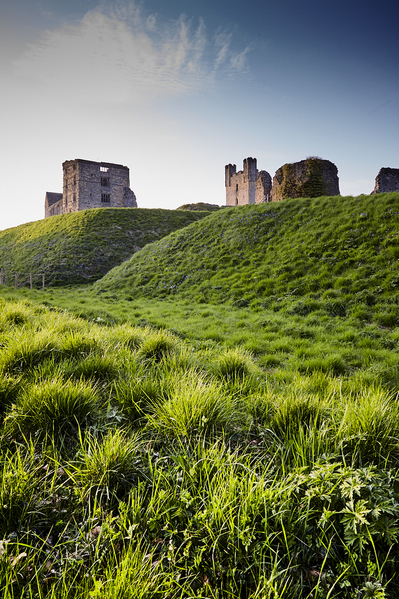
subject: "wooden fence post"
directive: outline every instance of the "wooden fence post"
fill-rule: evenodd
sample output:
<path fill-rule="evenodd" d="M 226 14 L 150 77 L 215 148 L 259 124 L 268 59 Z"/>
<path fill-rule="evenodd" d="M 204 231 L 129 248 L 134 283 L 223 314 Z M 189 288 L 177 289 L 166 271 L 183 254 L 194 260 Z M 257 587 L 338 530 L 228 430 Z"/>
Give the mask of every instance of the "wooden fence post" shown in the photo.
<path fill-rule="evenodd" d="M 1 285 L 5 284 L 4 279 L 4 270 L 2 267 L 0 270 L 0 285 Z"/>
<path fill-rule="evenodd" d="M 33 276 L 31 272 L 30 274 L 30 288 L 32 291 L 33 287 Z"/>
<path fill-rule="evenodd" d="M 42 274 L 42 289 L 44 292 L 45 288 L 45 274 Z"/>
<path fill-rule="evenodd" d="M 15 273 L 15 287 L 17 290 L 18 286 L 18 273 Z"/>

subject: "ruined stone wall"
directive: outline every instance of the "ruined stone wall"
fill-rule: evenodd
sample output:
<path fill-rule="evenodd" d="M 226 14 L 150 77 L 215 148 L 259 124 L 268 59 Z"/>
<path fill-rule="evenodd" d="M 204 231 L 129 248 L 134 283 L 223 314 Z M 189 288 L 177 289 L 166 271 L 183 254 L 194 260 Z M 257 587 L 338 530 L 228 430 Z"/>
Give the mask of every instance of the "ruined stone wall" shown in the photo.
<path fill-rule="evenodd" d="M 374 194 L 381 193 L 387 193 L 392 192 L 399 191 L 399 169 L 392 168 L 386 167 L 380 168 L 380 170 L 375 180 L 375 185 L 374 190 L 370 193 Z"/>
<path fill-rule="evenodd" d="M 255 186 L 255 203 L 257 204 L 271 201 L 272 179 L 269 173 L 264 170 L 259 171 Z"/>
<path fill-rule="evenodd" d="M 286 164 L 281 167 L 277 170 L 273 179 L 273 186 L 271 194 L 272 201 L 279 201 L 286 198 L 310 197 L 311 198 L 326 195 L 330 196 L 339 195 L 338 168 L 330 161 L 312 157 L 296 163 Z"/>
<path fill-rule="evenodd" d="M 243 160 L 243 170 L 236 173 L 236 165 L 229 164 L 225 168 L 226 206 L 233 206 L 260 203 L 268 200 L 270 196 L 271 182 L 271 176 L 265 171 L 258 171 L 256 159 L 249 157 Z"/>
<path fill-rule="evenodd" d="M 136 207 L 137 203 L 134 194 L 130 189 L 129 171 L 127 167 L 110 163 L 99 163 L 83 160 L 74 160 L 63 163 L 64 181 L 64 212 L 72 212 L 86 209 L 104 207 Z"/>
<path fill-rule="evenodd" d="M 125 166 L 111 163 L 97 162 L 77 159 L 63 162 L 63 194 L 46 194 L 45 209 L 45 217 L 88 209 L 106 207 L 138 207 L 135 195 L 130 188 L 129 169 Z M 55 204 L 50 197 L 50 207 L 48 197 L 57 195 L 61 197 Z"/>
<path fill-rule="evenodd" d="M 46 192 L 45 201 L 45 218 L 50 216 L 57 215 L 62 213 L 63 197 L 61 193 Z"/>
<path fill-rule="evenodd" d="M 300 162 L 284 165 L 277 170 L 272 182 L 270 174 L 266 171 L 258 171 L 256 165 L 256 159 L 248 158 L 244 160 L 243 171 L 236 172 L 236 165 L 229 164 L 225 168 L 226 206 L 233 206 L 272 201 L 279 201 L 286 198 L 309 197 L 319 197 L 323 195 L 339 195 L 339 184 L 337 167 L 331 162 L 314 156 Z"/>

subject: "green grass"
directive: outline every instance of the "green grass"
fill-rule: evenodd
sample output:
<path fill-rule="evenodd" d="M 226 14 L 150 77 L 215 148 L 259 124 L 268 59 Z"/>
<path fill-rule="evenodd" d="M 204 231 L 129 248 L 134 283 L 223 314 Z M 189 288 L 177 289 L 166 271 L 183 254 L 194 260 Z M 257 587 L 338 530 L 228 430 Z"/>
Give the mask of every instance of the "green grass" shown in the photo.
<path fill-rule="evenodd" d="M 94 288 L 100 293 L 121 296 L 156 298 L 170 297 L 204 303 L 229 304 L 237 307 L 268 308 L 274 311 L 286 310 L 301 316 L 312 313 L 340 317 L 348 315 L 367 321 L 373 315 L 383 326 L 395 326 L 398 320 L 399 251 L 397 245 L 398 234 L 399 193 L 355 197 L 325 197 L 313 199 L 299 199 L 218 211 L 203 222 L 197 222 L 150 245 L 108 273 Z"/>
<path fill-rule="evenodd" d="M 147 244 L 160 239 L 175 230 L 207 216 L 207 212 L 154 209 L 94 209 L 53 217 L 12 228 L 0 232 L 0 268 L 4 268 L 8 285 L 14 285 L 14 271 L 19 273 L 18 285 L 29 285 L 29 272 L 34 274 L 33 282 L 35 287 L 39 287 L 43 284 L 41 274 L 45 274 L 45 285 L 58 285 L 73 284 L 95 280 L 101 277 L 112 268 L 129 258 Z"/>
<path fill-rule="evenodd" d="M 94 286 L 71 286 L 39 290 L 0 288 L 0 594 L 7 599 L 87 599 L 91 598 L 206 599 L 352 599 L 396 597 L 399 593 L 396 573 L 399 563 L 399 446 L 398 405 L 399 375 L 396 275 L 397 193 L 374 197 L 318 199 L 222 210 L 146 248 Z M 191 286 L 181 281 L 172 293 L 156 288 L 160 282 L 169 281 L 173 266 L 177 274 L 197 272 Z M 133 266 L 141 268 L 139 275 L 117 279 L 115 274 Z M 303 236 L 307 251 L 297 247 Z"/>
<path fill-rule="evenodd" d="M 397 397 L 390 381 L 377 376 L 395 357 L 397 329 L 373 328 L 374 335 L 363 337 L 350 319 L 343 317 L 335 329 L 336 316 L 327 316 L 322 326 L 308 318 L 230 308 L 220 316 L 225 344 L 204 338 L 198 324 L 217 317 L 213 306 L 193 305 L 192 338 L 149 326 L 139 302 L 132 307 L 140 324 L 115 316 L 83 318 L 39 302 L 40 293 L 4 289 L 0 301 L 0 387 L 2 406 L 0 437 L 0 588 L 2 596 L 52 598 L 129 597 L 135 584 L 135 596 L 153 598 L 219 597 L 228 599 L 339 597 L 395 596 L 399 590 L 395 575 L 398 566 L 399 504 L 399 441 Z M 248 329 L 255 331 L 254 351 L 237 346 L 233 340 Z M 168 307 L 160 301 L 172 322 L 184 304 Z M 314 367 L 302 368 L 304 354 Z M 283 365 L 267 362 L 276 355 Z M 391 349 L 378 349 L 383 339 Z M 318 356 L 324 346 L 327 357 Z"/>
<path fill-rule="evenodd" d="M 89 287 L 47 290 L 44 294 L 38 291 L 2 289 L 4 297 L 27 298 L 47 304 L 51 310 L 58 311 L 57 305 L 91 322 L 122 326 L 134 325 L 137 332 L 126 342 L 141 352 L 147 352 L 149 347 L 163 338 L 169 339 L 166 331 L 171 331 L 181 339 L 189 339 L 199 348 L 211 350 L 220 346 L 227 355 L 220 360 L 233 362 L 237 359 L 237 368 L 245 368 L 245 355 L 253 356 L 252 362 L 267 372 L 269 378 L 291 380 L 294 374 L 326 373 L 347 380 L 354 379 L 367 385 L 377 382 L 394 392 L 399 388 L 399 361 L 397 355 L 399 336 L 397 327 L 383 326 L 371 318 L 367 321 L 357 319 L 354 315 L 335 316 L 321 312 L 303 316 L 286 309 L 279 310 L 239 308 L 227 305 L 196 304 L 187 300 L 167 299 L 149 301 L 145 298 L 112 300 L 99 296 Z M 143 340 L 138 332 L 149 325 L 153 330 L 153 335 L 142 348 Z M 232 367 L 217 361 L 212 366 L 214 374 L 220 368 Z M 37 343 L 43 343 L 42 334 L 36 336 Z M 187 366 L 192 369 L 193 363 L 186 357 Z M 150 382 L 146 382 L 147 387 L 154 385 Z M 80 298 L 86 298 L 83 305 Z"/>

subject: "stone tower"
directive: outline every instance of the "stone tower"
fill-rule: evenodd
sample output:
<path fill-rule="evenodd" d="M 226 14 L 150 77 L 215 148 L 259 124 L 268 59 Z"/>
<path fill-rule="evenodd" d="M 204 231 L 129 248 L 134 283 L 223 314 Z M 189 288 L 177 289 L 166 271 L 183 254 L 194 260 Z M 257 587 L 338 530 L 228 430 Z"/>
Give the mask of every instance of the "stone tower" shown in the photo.
<path fill-rule="evenodd" d="M 323 195 L 330 196 L 340 195 L 339 187 L 338 170 L 336 166 L 332 162 L 316 157 L 310 157 L 302 161 L 285 164 L 277 170 L 273 179 L 272 200 L 277 201 L 288 198 L 294 198 L 307 197 L 311 198 L 323 196 Z"/>
<path fill-rule="evenodd" d="M 96 162 L 79 159 L 63 162 L 63 193 L 59 194 L 47 192 L 45 203 L 45 217 L 88 209 L 106 207 L 138 207 L 135 195 L 130 188 L 129 173 L 128 167 L 117 164 L 102 162 Z"/>
<path fill-rule="evenodd" d="M 226 205 L 231 206 L 260 203 L 269 201 L 272 182 L 270 174 L 265 171 L 258 171 L 256 158 L 249 157 L 243 160 L 243 170 L 236 173 L 236 165 L 229 164 L 225 166 Z"/>

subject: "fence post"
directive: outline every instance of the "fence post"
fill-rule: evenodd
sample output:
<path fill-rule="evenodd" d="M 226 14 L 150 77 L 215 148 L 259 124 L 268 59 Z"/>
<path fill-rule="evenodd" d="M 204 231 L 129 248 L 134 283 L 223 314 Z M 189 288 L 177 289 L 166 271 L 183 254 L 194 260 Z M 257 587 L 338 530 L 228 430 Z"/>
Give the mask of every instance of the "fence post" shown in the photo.
<path fill-rule="evenodd" d="M 18 286 L 18 273 L 15 273 L 15 287 L 17 290 Z"/>
<path fill-rule="evenodd" d="M 32 291 L 33 287 L 33 276 L 31 272 L 30 274 L 30 288 Z"/>
<path fill-rule="evenodd" d="M 45 274 L 42 274 L 42 289 L 44 292 L 45 288 Z"/>
<path fill-rule="evenodd" d="M 4 282 L 4 268 L 1 268 L 0 271 L 0 285 L 6 284 Z"/>

